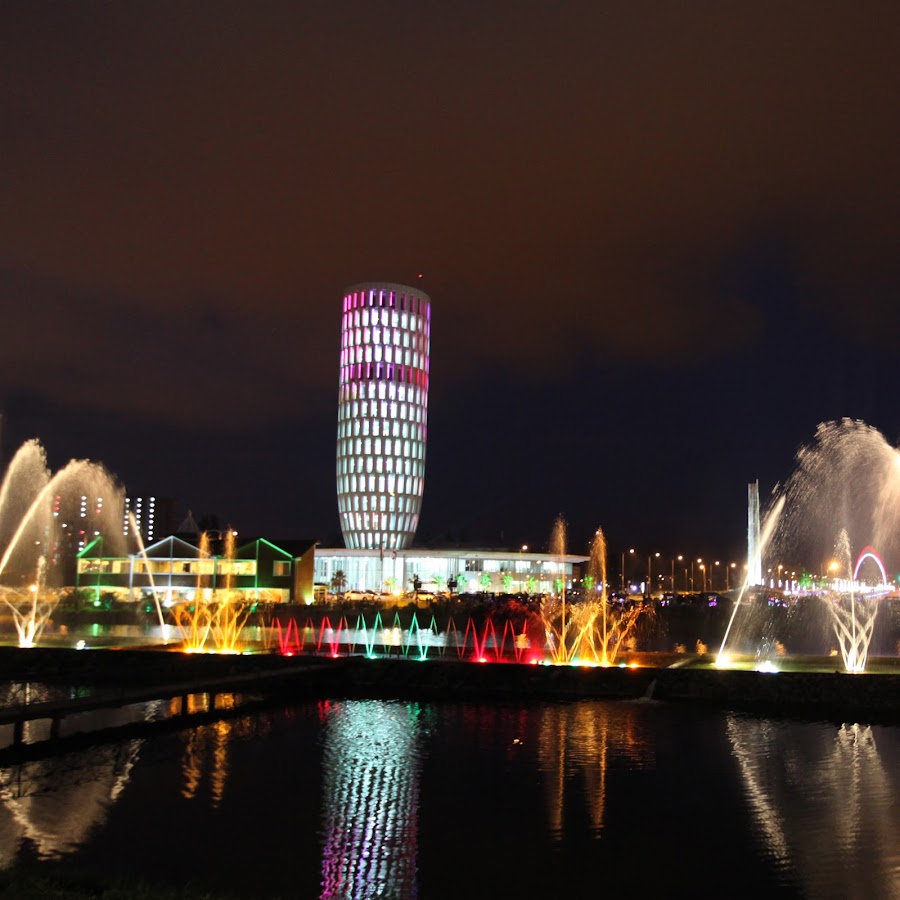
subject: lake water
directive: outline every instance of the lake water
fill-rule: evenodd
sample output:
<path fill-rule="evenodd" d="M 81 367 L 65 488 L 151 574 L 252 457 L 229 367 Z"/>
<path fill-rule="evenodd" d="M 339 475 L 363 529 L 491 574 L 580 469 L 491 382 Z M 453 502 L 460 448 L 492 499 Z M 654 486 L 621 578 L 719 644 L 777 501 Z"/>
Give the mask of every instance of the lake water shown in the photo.
<path fill-rule="evenodd" d="M 759 718 L 649 701 L 498 704 L 337 700 L 313 702 L 0 770 L 0 864 L 57 865 L 128 874 L 167 885 L 191 882 L 216 894 L 248 898 L 473 898 L 606 896 L 707 897 L 900 898 L 900 728 Z"/>

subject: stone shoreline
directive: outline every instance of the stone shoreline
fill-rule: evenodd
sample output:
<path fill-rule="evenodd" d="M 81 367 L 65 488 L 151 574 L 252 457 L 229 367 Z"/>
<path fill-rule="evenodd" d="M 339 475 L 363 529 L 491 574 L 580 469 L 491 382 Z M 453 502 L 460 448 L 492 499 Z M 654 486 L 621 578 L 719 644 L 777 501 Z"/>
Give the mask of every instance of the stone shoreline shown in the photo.
<path fill-rule="evenodd" d="M 530 700 L 627 699 L 643 698 L 676 703 L 698 703 L 767 714 L 837 719 L 900 721 L 900 674 L 848 674 L 837 672 L 781 672 L 777 674 L 672 665 L 670 656 L 655 661 L 652 654 L 643 655 L 641 667 L 586 668 L 500 663 L 475 663 L 446 659 L 419 661 L 395 657 L 371 660 L 360 657 L 286 657 L 275 654 L 228 656 L 174 653 L 157 649 L 125 650 L 84 650 L 0 647 L 0 681 L 29 681 L 98 687 L 184 683 L 186 687 L 213 678 L 247 676 L 248 688 L 260 672 L 283 673 L 284 677 L 267 681 L 265 691 L 277 702 L 309 697 L 360 697 L 435 700 L 526 702 Z"/>

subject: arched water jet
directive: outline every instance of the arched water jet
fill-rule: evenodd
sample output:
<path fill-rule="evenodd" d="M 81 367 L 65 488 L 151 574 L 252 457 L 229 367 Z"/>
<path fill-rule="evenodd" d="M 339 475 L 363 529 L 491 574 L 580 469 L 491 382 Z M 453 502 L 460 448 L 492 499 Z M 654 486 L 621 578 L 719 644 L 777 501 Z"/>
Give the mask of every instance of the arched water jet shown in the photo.
<path fill-rule="evenodd" d="M 90 483 L 94 493 L 100 497 L 105 490 L 108 496 L 120 494 L 109 475 L 101 465 L 87 460 L 72 460 L 50 478 L 36 494 L 18 524 L 0 560 L 0 575 L 2 575 L 14 550 L 16 550 L 24 532 L 38 521 L 46 520 L 48 529 L 52 516 L 48 499 L 52 492 L 60 490 L 70 482 L 74 485 L 84 482 Z"/>
<path fill-rule="evenodd" d="M 766 516 L 753 560 L 748 560 L 747 573 L 739 591 L 737 599 L 734 604 L 716 659 L 717 666 L 726 667 L 729 663 L 729 658 L 725 650 L 731 631 L 744 597 L 749 587 L 754 573 L 760 570 L 762 558 L 780 521 L 786 498 L 782 496 L 777 499 L 772 508 Z"/>
<path fill-rule="evenodd" d="M 22 444 L 14 455 L 5 472 L 0 489 L 0 546 L 6 547 L 10 545 L 13 533 L 21 522 L 25 519 L 35 495 L 41 491 L 50 479 L 50 472 L 47 464 L 45 451 L 37 440 L 31 439 Z"/>
<path fill-rule="evenodd" d="M 119 524 L 121 491 L 107 471 L 100 465 L 87 460 L 72 460 L 51 476 L 44 451 L 37 441 L 31 439 L 20 447 L 6 471 L 0 490 L 0 537 L 3 541 L 0 557 L 0 575 L 6 578 L 4 603 L 12 612 L 20 647 L 32 646 L 38 641 L 58 600 L 59 582 L 47 578 L 48 562 L 63 544 L 62 535 L 66 524 L 56 521 L 59 514 L 66 515 L 68 503 L 78 496 L 96 499 L 99 519 L 92 524 L 99 530 L 104 515 L 114 515 Z"/>
<path fill-rule="evenodd" d="M 58 603 L 58 594 L 46 595 L 45 588 L 46 558 L 42 555 L 38 560 L 35 582 L 28 587 L 30 598 L 24 598 L 16 594 L 16 601 L 12 602 L 7 595 L 2 599 L 12 613 L 14 625 L 18 636 L 18 647 L 23 648 L 33 647 L 39 639 L 49 618 Z"/>
<path fill-rule="evenodd" d="M 165 622 L 159 599 L 158 593 L 155 586 L 149 558 L 133 511 L 129 510 L 128 515 L 130 528 L 132 533 L 136 539 L 139 553 L 143 558 L 156 610 L 164 641 L 168 639 L 169 626 Z"/>
<path fill-rule="evenodd" d="M 836 548 L 836 555 L 847 573 L 847 584 L 848 590 L 846 594 L 836 592 L 834 596 L 824 595 L 823 599 L 828 605 L 831 616 L 833 630 L 838 641 L 843 663 L 846 671 L 854 673 L 863 672 L 866 666 L 869 646 L 874 628 L 874 624 L 878 609 L 877 600 L 871 597 L 856 597 L 851 549 L 847 531 L 842 529 L 838 537 Z"/>

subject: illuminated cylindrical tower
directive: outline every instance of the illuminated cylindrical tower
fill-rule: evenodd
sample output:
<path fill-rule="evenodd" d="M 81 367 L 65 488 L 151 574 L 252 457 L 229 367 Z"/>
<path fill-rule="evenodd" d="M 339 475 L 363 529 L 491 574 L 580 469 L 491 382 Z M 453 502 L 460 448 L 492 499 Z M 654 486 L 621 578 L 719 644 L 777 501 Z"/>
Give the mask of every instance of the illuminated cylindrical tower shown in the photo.
<path fill-rule="evenodd" d="M 406 548 L 412 542 L 417 528 L 424 486 L 430 335 L 430 298 L 419 289 L 399 284 L 375 282 L 355 285 L 346 291 L 343 302 L 337 449 L 337 488 L 340 522 L 347 548 L 389 550 Z"/>

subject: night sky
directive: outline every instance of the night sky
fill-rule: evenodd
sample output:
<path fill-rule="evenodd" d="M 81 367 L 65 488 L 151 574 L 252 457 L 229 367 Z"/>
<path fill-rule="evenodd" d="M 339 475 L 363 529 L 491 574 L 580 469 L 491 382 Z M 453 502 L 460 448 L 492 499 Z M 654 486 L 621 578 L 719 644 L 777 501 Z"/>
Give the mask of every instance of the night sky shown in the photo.
<path fill-rule="evenodd" d="M 26 437 L 40 437 L 55 468 L 74 456 L 102 461 L 134 494 L 176 497 L 197 516 L 213 513 L 246 534 L 339 541 L 334 469 L 342 290 L 360 280 L 419 282 L 433 302 L 428 450 L 420 542 L 546 547 L 557 514 L 568 519 L 571 549 L 579 552 L 599 525 L 612 546 L 738 559 L 745 553 L 746 484 L 759 477 L 763 498 L 792 472 L 794 454 L 823 420 L 858 417 L 898 441 L 900 55 L 900 5 L 895 2 L 503 2 L 379 2 L 23 2 L 0 6 L 0 403 L 4 461 Z"/>

